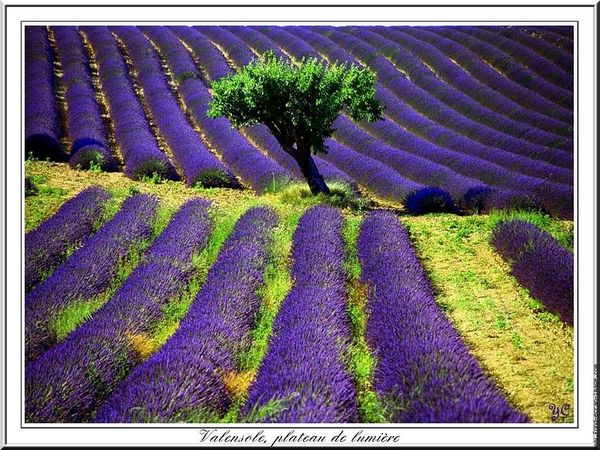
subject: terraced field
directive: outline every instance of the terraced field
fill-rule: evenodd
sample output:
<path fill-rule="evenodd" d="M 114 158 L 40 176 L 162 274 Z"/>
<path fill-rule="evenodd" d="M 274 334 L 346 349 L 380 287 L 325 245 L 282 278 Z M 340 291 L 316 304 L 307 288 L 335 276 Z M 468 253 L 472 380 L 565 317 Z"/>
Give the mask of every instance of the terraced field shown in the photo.
<path fill-rule="evenodd" d="M 551 422 L 550 404 L 573 404 L 573 280 L 573 42 L 569 27 L 197 26 L 27 27 L 26 32 L 25 107 L 25 410 L 27 422 L 168 422 L 391 423 Z M 235 130 L 227 120 L 206 117 L 212 81 L 232 73 L 268 49 L 293 62 L 308 56 L 370 67 L 377 75 L 377 96 L 385 107 L 384 121 L 355 122 L 342 112 L 326 153 L 314 158 L 334 194 L 311 196 L 298 167 L 263 125 Z"/>

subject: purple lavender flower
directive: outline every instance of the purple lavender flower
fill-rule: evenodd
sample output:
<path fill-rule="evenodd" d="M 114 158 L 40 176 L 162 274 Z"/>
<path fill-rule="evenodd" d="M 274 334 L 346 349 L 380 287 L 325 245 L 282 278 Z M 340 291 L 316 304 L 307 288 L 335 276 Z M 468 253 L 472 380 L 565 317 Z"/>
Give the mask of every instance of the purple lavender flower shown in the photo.
<path fill-rule="evenodd" d="M 574 292 L 574 258 L 572 253 L 562 246 L 550 235 L 530 223 L 518 220 L 501 221 L 495 228 L 492 235 L 492 243 L 498 252 L 511 266 L 511 272 L 520 283 L 529 290 L 532 296 L 542 302 L 548 310 L 559 315 L 563 321 L 573 326 Z"/>
<path fill-rule="evenodd" d="M 512 39 L 508 39 L 502 36 L 503 27 L 493 27 L 486 29 L 483 27 L 461 27 L 460 30 L 465 32 L 493 45 L 509 55 L 523 65 L 533 70 L 540 76 L 560 87 L 569 91 L 573 92 L 574 82 L 573 75 L 563 69 L 553 62 L 547 59 L 526 46 Z"/>
<path fill-rule="evenodd" d="M 276 422 L 291 423 L 320 422 L 337 423 L 356 422 L 358 418 L 355 387 L 343 364 L 342 354 L 347 348 L 350 334 L 346 308 L 347 304 L 344 263 L 345 253 L 341 230 L 343 218 L 337 209 L 321 206 L 316 206 L 307 211 L 300 220 L 292 244 L 292 276 L 294 283 L 292 290 L 284 299 L 274 323 L 272 335 L 267 352 L 249 392 L 248 400 L 242 411 L 243 420 L 251 422 Z"/>
<path fill-rule="evenodd" d="M 444 102 L 451 98 L 454 102 L 451 107 L 491 127 L 522 139 L 548 146 L 561 139 L 566 142 L 563 149 L 573 152 L 573 126 L 548 117 L 537 111 L 530 111 L 511 101 L 492 88 L 481 82 L 449 59 L 446 54 L 424 40 L 430 33 L 418 27 L 384 27 L 366 28 L 348 27 L 343 29 L 376 46 L 397 66 L 405 68 L 417 84 L 422 85 Z M 430 66 L 431 70 L 421 64 L 421 60 Z M 458 94 L 458 90 L 464 92 L 467 96 Z"/>
<path fill-rule="evenodd" d="M 63 204 L 55 214 L 34 230 L 25 235 L 25 290 L 28 291 L 39 282 L 63 260 L 69 247 L 81 244 L 93 233 L 102 220 L 103 206 L 110 196 L 105 190 L 98 187 L 91 187 L 81 192 Z"/>
<path fill-rule="evenodd" d="M 373 383 L 391 422 L 469 422 L 526 422 L 529 418 L 511 407 L 502 394 L 486 376 L 434 299 L 430 284 L 410 242 L 407 231 L 391 212 L 372 212 L 363 220 L 357 244 L 362 271 L 361 279 L 370 287 L 366 338 L 377 360 Z"/>
<path fill-rule="evenodd" d="M 208 210 L 209 203 L 202 199 L 192 199 L 182 206 L 144 255 L 142 261 L 110 300 L 85 323 L 74 331 L 63 341 L 26 366 L 25 375 L 25 413 L 27 422 L 80 422 L 89 421 L 94 412 L 119 381 L 125 378 L 132 369 L 142 362 L 143 357 L 136 346 L 136 341 L 145 339 L 153 331 L 152 326 L 164 316 L 164 308 L 167 302 L 183 293 L 193 272 L 192 256 L 206 245 L 211 226 Z"/>
<path fill-rule="evenodd" d="M 56 343 L 56 338 L 51 329 L 52 323 L 65 308 L 79 301 L 86 301 L 101 293 L 108 287 L 120 261 L 125 258 L 132 245 L 150 237 L 152 223 L 158 202 L 156 198 L 140 194 L 127 199 L 124 203 L 120 211 L 67 260 L 55 270 L 51 276 L 28 293 L 25 299 L 25 354 L 28 361 L 36 358 L 44 351 Z"/>
<path fill-rule="evenodd" d="M 153 117 L 183 172 L 188 186 L 193 186 L 198 183 L 208 187 L 234 186 L 236 182 L 231 172 L 207 147 L 189 122 L 170 89 L 159 58 L 150 41 L 135 27 L 116 26 L 111 28 L 122 40 L 138 73 L 138 79 Z M 181 54 L 190 58 L 183 47 L 180 53 L 174 54 L 174 46 L 164 47 L 171 42 L 170 37 L 176 41 L 177 46 L 182 46 L 168 29 L 163 27 L 144 27 L 143 29 L 163 53 L 176 79 L 180 79 L 186 73 L 188 77 L 196 74 L 191 60 L 181 73 Z"/>
<path fill-rule="evenodd" d="M 211 268 L 204 284 L 179 328 L 163 347 L 119 385 L 97 413 L 96 422 L 174 422 L 190 420 L 209 422 L 223 416 L 231 404 L 232 398 L 225 382 L 227 376 L 234 375 L 239 368 L 235 358 L 249 346 L 252 330 L 256 320 L 260 301 L 257 291 L 263 283 L 263 274 L 268 258 L 268 249 L 277 217 L 273 211 L 264 207 L 250 209 L 240 218 L 233 232 L 220 250 L 217 260 Z"/>
<path fill-rule="evenodd" d="M 109 149 L 107 130 L 104 125 L 99 106 L 96 101 L 95 94 L 88 66 L 89 62 L 85 52 L 81 38 L 75 27 L 60 26 L 51 28 L 62 69 L 62 76 L 60 81 L 65 90 L 67 129 L 71 144 L 69 165 L 74 168 L 89 169 L 93 162 L 106 171 L 113 171 L 117 170 L 117 164 Z"/>
<path fill-rule="evenodd" d="M 115 137 L 120 148 L 125 166 L 124 172 L 129 178 L 138 179 L 156 174 L 167 179 L 178 179 L 177 172 L 165 154 L 161 151 L 149 125 L 143 109 L 137 97 L 130 79 L 127 68 L 114 37 L 107 27 L 79 27 L 86 35 L 94 51 L 104 94 L 108 102 L 114 126 Z"/>
<path fill-rule="evenodd" d="M 534 91 L 526 88 L 508 78 L 503 76 L 487 64 L 476 54 L 460 43 L 437 34 L 427 27 L 407 27 L 401 29 L 406 32 L 411 32 L 415 31 L 419 38 L 433 45 L 454 60 L 470 73 L 473 77 L 527 109 L 527 110 L 515 110 L 515 114 L 530 114 L 534 113 L 541 114 L 547 117 L 552 117 L 563 123 L 558 128 L 573 127 L 573 111 L 560 106 Z M 393 33 L 394 27 L 378 27 L 374 30 L 380 33 Z"/>
<path fill-rule="evenodd" d="M 218 152 L 224 161 L 244 183 L 248 185 L 257 192 L 263 192 L 275 186 L 286 183 L 294 176 L 272 159 L 264 155 L 236 130 L 232 129 L 231 123 L 225 118 L 212 119 L 205 116 L 212 97 L 207 88 L 201 80 L 201 74 L 197 73 L 192 77 L 183 76 L 178 88 L 187 109 L 201 129 L 210 146 Z M 189 54 L 181 43 L 174 36 L 166 32 L 171 30 L 192 48 L 192 52 L 207 72 L 215 62 L 211 59 L 206 59 L 215 54 L 210 49 L 208 39 L 194 29 L 182 27 L 174 27 L 159 33 L 161 38 L 168 42 L 170 51 L 164 54 L 172 63 L 172 67 L 186 68 L 180 75 L 190 73 L 192 65 Z"/>
<path fill-rule="evenodd" d="M 498 70 L 508 78 L 525 87 L 534 91 L 555 103 L 569 110 L 573 110 L 574 106 L 574 99 L 572 90 L 559 87 L 539 76 L 531 69 L 518 63 L 506 53 L 493 45 L 493 44 L 480 39 L 474 35 L 466 33 L 464 27 L 437 27 L 427 27 L 427 30 L 448 38 L 465 46 L 478 55 L 478 57 Z"/>
<path fill-rule="evenodd" d="M 217 48 L 204 36 L 191 27 L 183 26 L 172 26 L 168 28 L 183 42 L 187 45 L 201 64 L 210 81 L 217 80 L 229 74 L 233 73 L 233 69 L 230 67 Z"/>
<path fill-rule="evenodd" d="M 25 150 L 27 154 L 42 158 L 48 157 L 57 160 L 63 160 L 66 156 L 61 148 L 59 143 L 60 137 L 59 114 L 55 96 L 55 84 L 53 68 L 53 55 L 48 38 L 46 28 L 42 26 L 25 26 Z"/>

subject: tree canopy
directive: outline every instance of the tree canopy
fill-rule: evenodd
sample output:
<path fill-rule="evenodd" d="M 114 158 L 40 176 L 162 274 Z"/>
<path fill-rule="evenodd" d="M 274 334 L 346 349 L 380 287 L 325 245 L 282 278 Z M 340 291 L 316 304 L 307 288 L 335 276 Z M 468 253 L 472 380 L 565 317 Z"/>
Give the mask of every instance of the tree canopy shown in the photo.
<path fill-rule="evenodd" d="M 333 124 L 343 108 L 352 119 L 374 121 L 381 118 L 383 107 L 375 96 L 376 75 L 371 69 L 345 64 L 326 64 L 316 58 L 304 58 L 296 64 L 276 56 L 269 51 L 234 73 L 212 83 L 214 99 L 209 105 L 208 116 L 214 118 L 223 116 L 228 118 L 235 127 L 251 126 L 260 123 L 267 126 L 284 150 L 296 159 L 313 192 L 328 192 L 327 187 L 312 186 L 320 180 L 310 180 L 314 176 L 321 177 L 315 166 L 310 155 L 327 151 L 325 140 L 334 133 Z"/>

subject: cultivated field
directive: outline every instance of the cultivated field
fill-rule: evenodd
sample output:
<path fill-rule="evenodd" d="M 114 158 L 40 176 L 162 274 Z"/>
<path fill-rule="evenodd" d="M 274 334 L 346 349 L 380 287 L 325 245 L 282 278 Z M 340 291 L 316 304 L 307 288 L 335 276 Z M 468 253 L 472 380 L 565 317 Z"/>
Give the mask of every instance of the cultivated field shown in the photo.
<path fill-rule="evenodd" d="M 573 39 L 569 27 L 484 27 L 142 26 L 138 27 L 26 27 L 25 80 L 25 413 L 27 422 L 286 422 L 434 422 L 572 422 L 574 377 L 573 218 Z M 344 111 L 337 120 L 327 153 L 314 158 L 333 194 L 312 196 L 293 157 L 283 151 L 265 125 L 233 130 L 227 119 L 206 117 L 212 81 L 232 73 L 268 49 L 293 62 L 307 56 L 370 67 L 377 74 L 376 95 L 385 107 L 384 121 L 353 122 Z M 553 408 L 570 405 L 566 413 L 553 417 Z"/>

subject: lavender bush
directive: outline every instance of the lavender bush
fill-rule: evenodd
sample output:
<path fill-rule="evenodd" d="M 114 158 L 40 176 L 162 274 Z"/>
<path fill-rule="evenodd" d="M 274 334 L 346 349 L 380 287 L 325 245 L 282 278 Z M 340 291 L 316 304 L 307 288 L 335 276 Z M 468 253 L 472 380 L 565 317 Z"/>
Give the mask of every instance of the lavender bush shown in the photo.
<path fill-rule="evenodd" d="M 193 272 L 192 256 L 206 245 L 211 226 L 208 210 L 209 202 L 202 199 L 191 199 L 181 207 L 144 255 L 142 261 L 110 300 L 94 314 L 92 318 L 68 336 L 65 340 L 25 367 L 26 417 L 27 422 L 81 422 L 89 420 L 97 408 L 120 380 L 142 361 L 143 357 L 136 346 L 136 340 L 145 339 L 152 332 L 154 324 L 164 316 L 164 308 L 167 302 L 183 293 Z"/>
<path fill-rule="evenodd" d="M 105 290 L 109 285 L 121 260 L 126 256 L 133 245 L 151 236 L 151 227 L 158 202 L 156 198 L 147 195 L 139 194 L 127 199 L 119 212 L 96 233 L 66 261 L 55 270 L 51 276 L 28 293 L 25 298 L 25 356 L 27 361 L 35 359 L 44 351 L 56 343 L 56 337 L 52 331 L 51 324 L 63 310 L 76 302 L 88 301 Z"/>
<path fill-rule="evenodd" d="M 231 172 L 207 147 L 189 122 L 170 89 L 160 60 L 152 45 L 137 27 L 116 26 L 111 28 L 122 40 L 132 60 L 134 67 L 138 73 L 137 79 L 144 91 L 145 99 L 159 128 L 183 173 L 188 186 L 199 184 L 208 187 L 234 187 L 236 183 Z M 172 33 L 164 27 L 149 27 L 144 30 L 163 53 L 176 78 L 180 78 L 182 74 L 174 62 L 178 57 L 164 46 L 164 36 Z"/>
<path fill-rule="evenodd" d="M 41 280 L 63 260 L 69 248 L 83 243 L 95 230 L 102 221 L 103 207 L 110 195 L 103 189 L 98 187 L 91 187 L 84 190 L 63 204 L 53 216 L 48 219 L 35 229 L 25 234 L 25 287 L 26 293 Z"/>
<path fill-rule="evenodd" d="M 71 143 L 69 163 L 72 168 L 88 169 L 94 164 L 106 171 L 116 171 L 118 166 L 110 151 L 107 132 L 102 117 L 102 113 L 97 103 L 88 66 L 89 62 L 80 35 L 75 27 L 59 26 L 51 27 L 62 70 L 62 76 L 60 80 L 65 92 L 67 131 Z"/>
<path fill-rule="evenodd" d="M 274 323 L 272 335 L 267 352 L 249 392 L 248 399 L 242 411 L 243 421 L 291 423 L 321 422 L 336 423 L 356 422 L 358 418 L 355 387 L 349 374 L 345 371 L 342 356 L 348 345 L 350 334 L 346 308 L 347 304 L 344 267 L 345 253 L 341 232 L 343 217 L 336 209 L 317 205 L 304 214 L 293 237 L 292 252 L 293 265 L 291 274 L 294 281 L 293 289 L 284 299 Z"/>
<path fill-rule="evenodd" d="M 54 57 L 48 38 L 46 28 L 42 26 L 25 26 L 25 114 L 24 118 L 25 132 L 25 150 L 27 154 L 40 158 L 50 158 L 56 160 L 62 160 L 66 157 L 59 143 L 61 135 L 59 123 L 59 114 L 55 94 L 55 85 L 53 65 Z"/>
<path fill-rule="evenodd" d="M 369 286 L 368 315 L 366 333 L 367 341 L 377 360 L 373 383 L 391 422 L 463 423 L 480 422 L 496 423 L 507 422 L 526 422 L 529 418 L 511 407 L 502 394 L 486 376 L 434 299 L 430 284 L 410 242 L 407 231 L 391 212 L 371 212 L 363 221 L 357 242 L 358 254 L 362 269 L 361 280 Z"/>
<path fill-rule="evenodd" d="M 94 51 L 104 95 L 109 105 L 111 117 L 113 121 L 115 137 L 121 150 L 125 167 L 124 172 L 127 176 L 136 179 L 158 175 L 163 178 L 170 179 L 178 179 L 178 174 L 166 155 L 161 151 L 149 125 L 147 118 L 134 90 L 124 61 L 114 37 L 107 27 L 86 26 L 79 29 L 84 32 Z"/>
<path fill-rule="evenodd" d="M 277 222 L 276 214 L 268 208 L 258 207 L 250 210 L 240 218 L 233 232 L 224 244 L 215 263 L 211 268 L 203 286 L 176 332 L 161 349 L 140 366 L 122 383 L 115 390 L 98 412 L 95 422 L 145 422 L 214 421 L 223 415 L 231 405 L 232 397 L 224 381 L 228 375 L 235 375 L 238 368 L 236 357 L 247 348 L 250 342 L 250 335 L 257 316 L 260 300 L 257 291 L 263 283 L 263 274 L 267 260 L 272 231 Z"/>
<path fill-rule="evenodd" d="M 520 283 L 529 290 L 532 296 L 541 301 L 548 310 L 560 316 L 562 320 L 572 326 L 573 322 L 574 294 L 574 256 L 550 235 L 530 223 L 518 220 L 501 221 L 495 228 L 492 235 L 492 243 L 498 252 L 511 266 L 511 272 Z"/>

